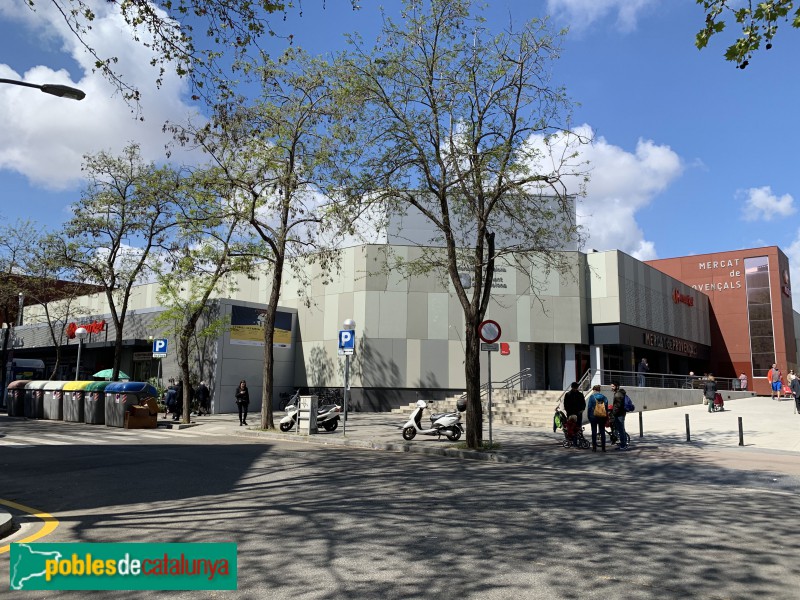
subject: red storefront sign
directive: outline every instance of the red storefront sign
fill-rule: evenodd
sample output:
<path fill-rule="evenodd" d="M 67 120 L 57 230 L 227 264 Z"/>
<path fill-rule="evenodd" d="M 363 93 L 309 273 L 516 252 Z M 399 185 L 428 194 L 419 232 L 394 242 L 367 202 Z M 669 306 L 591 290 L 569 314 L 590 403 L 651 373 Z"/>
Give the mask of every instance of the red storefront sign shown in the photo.
<path fill-rule="evenodd" d="M 694 300 L 693 296 L 681 294 L 679 290 L 676 287 L 673 292 L 673 300 L 675 304 L 683 303 L 690 307 L 694 306 Z"/>
<path fill-rule="evenodd" d="M 100 333 L 106 328 L 106 322 L 103 320 L 97 320 L 87 324 L 81 324 L 79 325 L 74 322 L 69 323 L 66 328 L 66 334 L 69 339 L 74 339 L 76 330 L 82 326 L 90 334 L 95 334 Z"/>

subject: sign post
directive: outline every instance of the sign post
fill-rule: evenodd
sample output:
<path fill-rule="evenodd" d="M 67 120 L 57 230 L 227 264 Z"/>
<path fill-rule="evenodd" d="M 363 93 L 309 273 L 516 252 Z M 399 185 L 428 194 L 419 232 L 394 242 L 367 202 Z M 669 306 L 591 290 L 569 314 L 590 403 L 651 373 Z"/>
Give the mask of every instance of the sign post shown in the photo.
<path fill-rule="evenodd" d="M 479 337 L 484 343 L 481 344 L 481 350 L 487 352 L 487 368 L 488 380 L 487 384 L 488 398 L 487 402 L 488 410 L 489 438 L 489 449 L 491 450 L 493 446 L 492 429 L 492 386 L 491 363 L 491 352 L 499 350 L 499 344 L 495 343 L 500 339 L 501 333 L 501 329 L 498 323 L 492 320 L 486 320 L 479 324 L 478 331 Z"/>
<path fill-rule="evenodd" d="M 168 343 L 168 339 L 153 339 L 152 357 L 159 359 L 158 366 L 158 372 L 157 377 L 158 385 L 162 386 L 162 359 L 167 356 Z"/>
<path fill-rule="evenodd" d="M 343 436 L 346 435 L 348 396 L 350 387 L 349 380 L 349 374 L 350 356 L 354 354 L 355 346 L 355 321 L 351 319 L 346 319 L 343 323 L 344 329 L 339 331 L 338 340 L 338 353 L 345 356 L 345 371 L 344 382 L 343 405 Z"/>

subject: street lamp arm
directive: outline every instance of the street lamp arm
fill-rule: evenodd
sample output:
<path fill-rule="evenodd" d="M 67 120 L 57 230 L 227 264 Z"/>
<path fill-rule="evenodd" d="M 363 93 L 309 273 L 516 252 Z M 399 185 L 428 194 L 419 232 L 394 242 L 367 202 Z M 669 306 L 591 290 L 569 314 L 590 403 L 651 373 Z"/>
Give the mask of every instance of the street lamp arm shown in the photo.
<path fill-rule="evenodd" d="M 45 93 L 56 96 L 76 100 L 81 100 L 85 98 L 86 94 L 80 89 L 58 84 L 45 84 L 39 85 L 26 82 L 2 78 L 0 78 L 0 83 L 16 85 L 38 89 Z"/>

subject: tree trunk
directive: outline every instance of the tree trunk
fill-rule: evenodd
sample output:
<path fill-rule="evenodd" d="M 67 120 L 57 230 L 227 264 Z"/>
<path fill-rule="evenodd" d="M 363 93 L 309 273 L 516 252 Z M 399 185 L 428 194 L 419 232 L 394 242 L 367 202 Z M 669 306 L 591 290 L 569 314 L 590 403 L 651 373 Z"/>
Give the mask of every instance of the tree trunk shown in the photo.
<path fill-rule="evenodd" d="M 469 448 L 476 449 L 482 447 L 482 408 L 480 390 L 480 343 L 477 330 L 479 324 L 474 316 L 465 314 L 465 370 L 467 401 L 466 422 L 466 441 Z"/>
<path fill-rule="evenodd" d="M 7 327 L 3 329 L 3 334 L 2 349 L 0 352 L 0 360 L 2 363 L 0 366 L 0 400 L 5 399 L 5 391 L 9 382 L 7 380 L 8 346 L 11 328 L 7 323 Z M 0 404 L 4 404 L 4 402 L 0 402 Z"/>
<path fill-rule="evenodd" d="M 111 381 L 118 381 L 121 368 L 123 333 L 124 320 L 115 321 L 115 330 L 116 328 L 115 339 L 113 369 Z"/>
<path fill-rule="evenodd" d="M 274 265 L 273 277 L 270 296 L 265 316 L 264 349 L 264 363 L 262 395 L 261 429 L 274 429 L 272 400 L 274 359 L 274 350 L 273 346 L 274 336 L 274 328 L 281 287 L 284 262 L 283 256 L 279 254 Z"/>
<path fill-rule="evenodd" d="M 181 418 L 182 423 L 187 424 L 190 422 L 191 407 L 190 396 L 190 389 L 191 385 L 190 378 L 189 355 L 189 345 L 194 326 L 185 325 L 178 339 L 178 352 L 179 364 L 181 375 L 183 396 L 182 400 L 183 406 Z"/>

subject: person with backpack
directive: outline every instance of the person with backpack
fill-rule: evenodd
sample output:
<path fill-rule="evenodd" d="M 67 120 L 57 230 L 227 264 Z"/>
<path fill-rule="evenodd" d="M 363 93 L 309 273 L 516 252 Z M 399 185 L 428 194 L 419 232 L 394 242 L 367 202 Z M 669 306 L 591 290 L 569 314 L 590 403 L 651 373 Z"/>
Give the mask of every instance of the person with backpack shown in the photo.
<path fill-rule="evenodd" d="M 605 427 L 608 416 L 608 399 L 600 391 L 602 386 L 598 385 L 594 385 L 592 389 L 593 393 L 589 396 L 587 408 L 587 415 L 590 423 L 592 435 L 592 451 L 597 452 L 597 434 L 599 429 L 601 440 L 601 446 L 602 452 L 606 452 L 606 436 Z"/>
<path fill-rule="evenodd" d="M 612 383 L 611 387 L 613 394 L 613 403 L 611 412 L 617 434 L 619 441 L 619 445 L 618 449 L 625 451 L 629 449 L 627 442 L 627 435 L 625 429 L 625 416 L 628 411 L 626 409 L 626 399 L 631 407 L 633 403 L 627 397 L 625 390 L 619 387 L 617 383 Z"/>
<path fill-rule="evenodd" d="M 177 395 L 174 380 L 170 379 L 168 387 L 165 394 L 165 420 L 169 412 L 175 412 L 176 398 Z"/>
<path fill-rule="evenodd" d="M 708 411 L 709 413 L 713 412 L 715 398 L 717 393 L 717 385 L 713 374 L 709 373 L 708 378 L 704 384 L 704 396 L 708 402 Z"/>
<path fill-rule="evenodd" d="M 198 410 L 197 412 L 198 416 L 203 415 L 208 415 L 210 412 L 210 391 L 205 382 L 206 381 L 201 381 L 199 386 L 196 392 L 196 396 L 198 404 Z"/>

